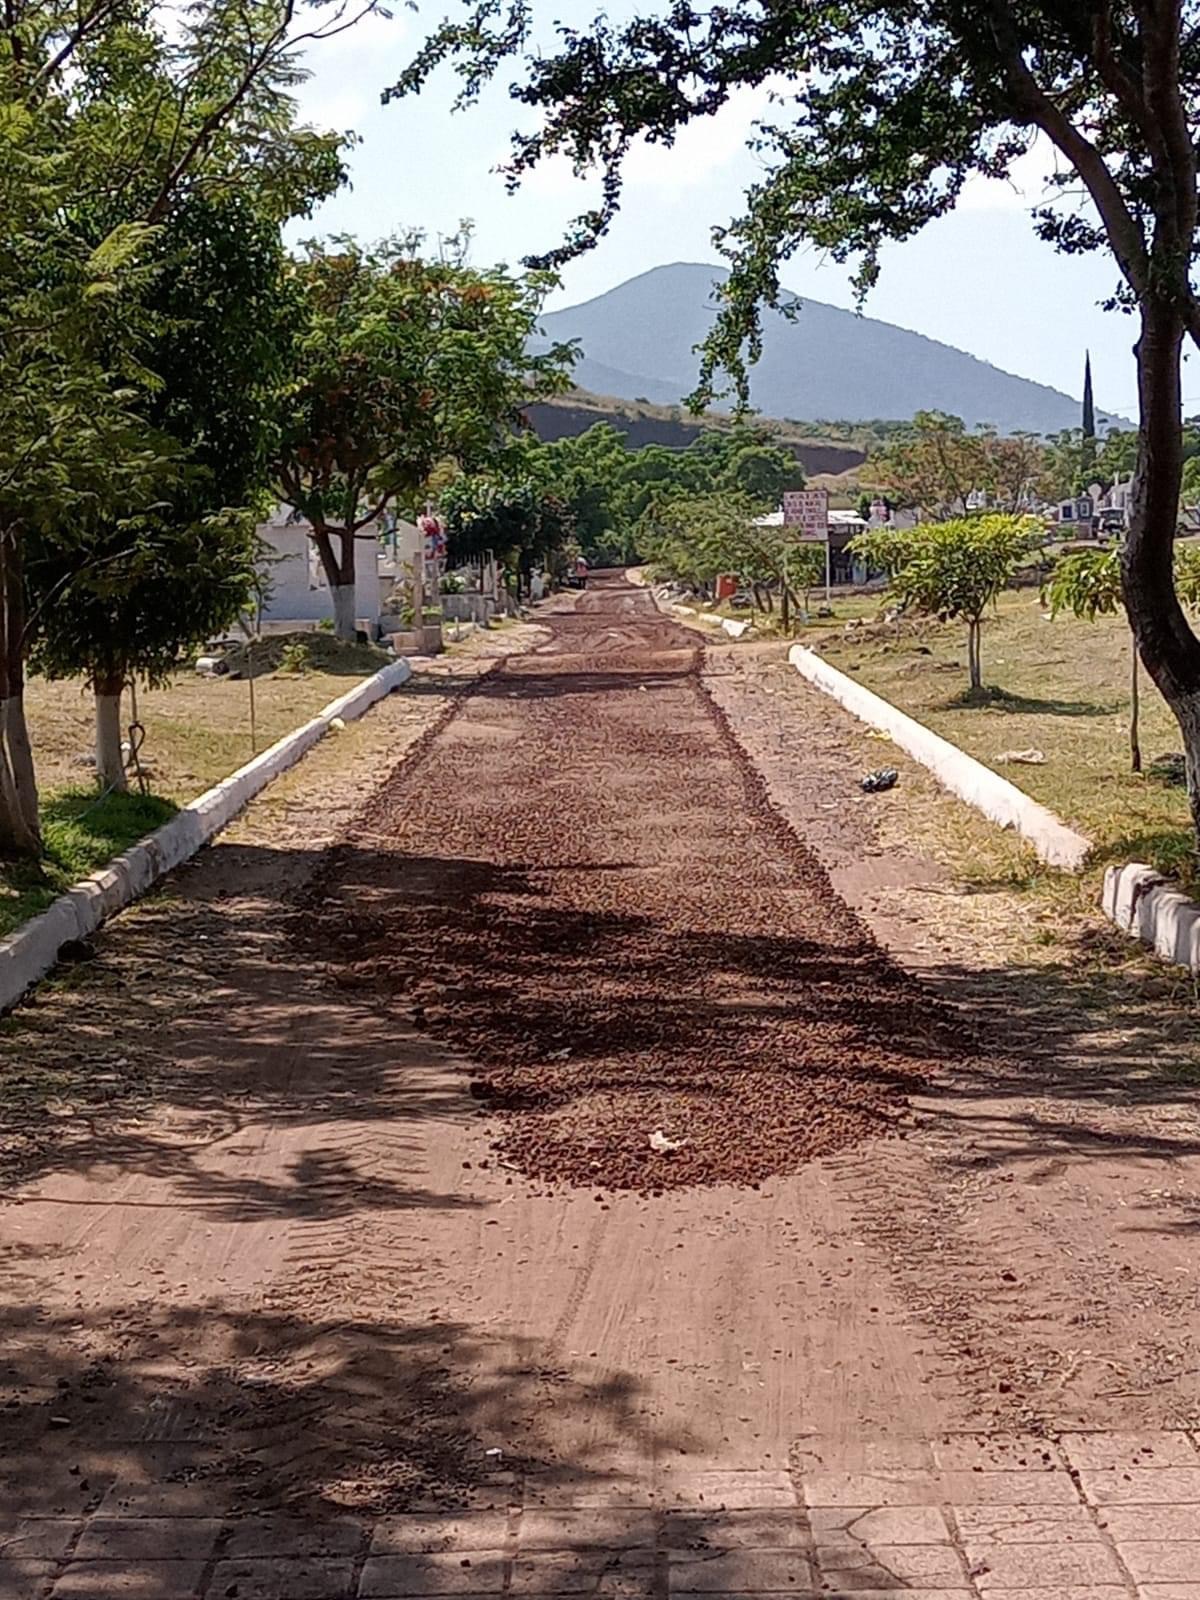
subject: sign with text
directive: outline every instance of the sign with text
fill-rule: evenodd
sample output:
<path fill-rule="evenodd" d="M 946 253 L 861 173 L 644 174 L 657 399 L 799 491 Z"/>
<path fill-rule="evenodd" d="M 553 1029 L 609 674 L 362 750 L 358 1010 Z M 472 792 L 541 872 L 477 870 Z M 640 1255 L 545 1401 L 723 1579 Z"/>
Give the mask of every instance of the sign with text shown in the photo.
<path fill-rule="evenodd" d="M 797 538 L 804 541 L 826 542 L 828 535 L 828 492 L 822 488 L 785 492 L 783 496 L 783 520 L 785 525 L 795 529 Z"/>

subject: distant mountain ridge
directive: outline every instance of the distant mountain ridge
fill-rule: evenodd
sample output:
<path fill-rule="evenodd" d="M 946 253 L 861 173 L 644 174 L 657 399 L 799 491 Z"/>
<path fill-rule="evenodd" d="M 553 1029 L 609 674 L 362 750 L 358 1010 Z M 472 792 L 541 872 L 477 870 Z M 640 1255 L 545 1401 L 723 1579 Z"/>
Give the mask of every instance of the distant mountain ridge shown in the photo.
<path fill-rule="evenodd" d="M 771 310 L 764 313 L 764 356 L 750 372 L 751 404 L 767 416 L 813 420 L 908 419 L 918 410 L 940 410 L 959 416 L 971 427 L 989 423 L 1002 432 L 1054 433 L 1081 424 L 1081 403 L 1060 391 L 1004 371 L 951 346 L 887 323 L 796 295 L 802 309 L 794 322 Z M 555 340 L 579 339 L 584 354 L 572 373 L 577 386 L 595 393 L 672 405 L 696 385 L 696 345 L 705 338 L 715 313 L 711 289 L 727 275 L 717 266 L 680 263 L 654 268 L 589 301 L 542 315 L 540 346 Z M 1118 420 L 1098 415 L 1098 425 Z"/>

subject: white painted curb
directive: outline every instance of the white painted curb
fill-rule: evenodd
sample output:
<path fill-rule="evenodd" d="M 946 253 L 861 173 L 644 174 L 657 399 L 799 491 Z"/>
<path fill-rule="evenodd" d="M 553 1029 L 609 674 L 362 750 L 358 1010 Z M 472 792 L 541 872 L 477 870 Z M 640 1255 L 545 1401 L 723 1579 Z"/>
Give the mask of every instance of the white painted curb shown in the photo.
<path fill-rule="evenodd" d="M 1200 969 L 1200 907 L 1150 866 L 1140 863 L 1128 863 L 1106 869 L 1103 892 L 1103 909 L 1113 922 L 1129 935 L 1152 947 L 1160 957 L 1170 963 L 1196 970 Z"/>
<path fill-rule="evenodd" d="M 295 764 L 325 734 L 334 719 L 349 721 L 359 717 L 381 698 L 402 685 L 413 675 L 409 661 L 402 659 L 388 665 L 324 707 L 317 715 L 183 808 L 165 824 L 86 879 L 74 885 L 43 912 L 0 941 L 0 1010 L 7 1009 L 55 965 L 62 944 L 87 938 L 110 916 L 140 896 L 162 876 L 189 858 L 221 830 L 271 781 Z"/>
<path fill-rule="evenodd" d="M 1090 841 L 1064 824 L 1061 819 L 998 774 L 826 662 L 812 650 L 798 644 L 789 650 L 789 662 L 807 679 L 863 721 L 889 734 L 899 747 L 932 771 L 942 785 L 1003 827 L 1011 827 L 1031 841 L 1039 857 L 1050 865 L 1079 871 L 1091 847 Z"/>

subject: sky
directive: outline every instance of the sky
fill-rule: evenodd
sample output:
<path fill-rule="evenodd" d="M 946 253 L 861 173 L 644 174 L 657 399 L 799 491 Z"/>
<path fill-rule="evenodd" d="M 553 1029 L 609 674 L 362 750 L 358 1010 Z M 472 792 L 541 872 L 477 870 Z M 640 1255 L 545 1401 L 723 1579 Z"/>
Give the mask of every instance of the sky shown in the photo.
<path fill-rule="evenodd" d="M 556 245 L 568 220 L 595 200 L 596 183 L 576 180 L 564 163 L 538 170 L 511 196 L 495 167 L 504 160 L 511 131 L 525 111 L 508 99 L 506 76 L 474 108 L 454 115 L 449 108 L 456 80 L 441 72 L 419 97 L 382 107 L 379 92 L 395 80 L 447 3 L 434 0 L 434 8 L 369 16 L 341 36 L 312 46 L 306 59 L 312 76 L 299 92 L 302 117 L 321 127 L 356 131 L 361 141 L 350 157 L 352 183 L 294 232 L 298 238 L 345 231 L 369 239 L 419 226 L 434 241 L 470 218 L 475 229 L 472 257 L 479 265 L 502 261 L 516 267 L 524 255 Z M 1028 211 L 1040 194 L 1053 155 L 1035 147 L 1024 159 L 1016 182 L 973 181 L 955 213 L 928 226 L 916 239 L 885 251 L 881 281 L 866 303 L 867 314 L 952 344 L 1004 369 L 1080 395 L 1085 350 L 1090 348 L 1098 409 L 1130 417 L 1136 404 L 1132 318 L 1099 308 L 1116 284 L 1115 269 L 1105 257 L 1061 257 L 1034 236 Z M 717 116 L 686 130 L 673 148 L 641 146 L 630 157 L 620 218 L 597 248 L 565 268 L 552 308 L 588 299 L 651 267 L 677 261 L 717 262 L 711 229 L 737 215 L 743 193 L 763 170 L 745 143 L 767 105 L 766 91 L 745 90 Z M 809 250 L 783 266 L 782 283 L 800 295 L 853 309 L 848 270 Z M 1199 365 L 1184 374 L 1185 400 L 1200 412 Z M 594 0 L 558 0 L 577 23 Z M 615 0 L 604 8 L 616 18 L 627 5 Z"/>

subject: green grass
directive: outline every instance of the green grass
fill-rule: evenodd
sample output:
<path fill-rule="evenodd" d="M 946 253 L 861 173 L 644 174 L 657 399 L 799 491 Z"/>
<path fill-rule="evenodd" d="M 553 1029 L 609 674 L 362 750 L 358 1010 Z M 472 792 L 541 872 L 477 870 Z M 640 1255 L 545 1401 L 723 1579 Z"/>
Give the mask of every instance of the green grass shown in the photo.
<path fill-rule="evenodd" d="M 1051 620 L 1034 590 L 1006 593 L 983 629 L 984 692 L 973 696 L 967 691 L 965 630 L 957 625 L 923 621 L 888 624 L 860 619 L 880 612 L 880 601 L 838 603 L 835 622 L 800 630 L 801 641 L 816 646 L 834 664 L 1006 776 L 1095 842 L 1095 865 L 1137 859 L 1191 879 L 1195 876 L 1187 799 L 1183 789 L 1131 772 L 1129 745 L 1130 633 L 1122 616 L 1090 623 L 1066 615 Z M 1141 740 L 1146 760 L 1182 749 L 1178 727 L 1160 695 L 1142 674 Z M 1041 750 L 1044 765 L 1002 763 L 1006 751 Z"/>
<path fill-rule="evenodd" d="M 178 807 L 171 801 L 152 795 L 113 793 L 99 800 L 94 790 L 68 790 L 44 797 L 41 809 L 45 854 L 41 863 L 10 863 L 0 877 L 0 936 L 8 934 L 22 922 L 42 911 L 70 885 L 102 866 L 174 815 Z"/>

